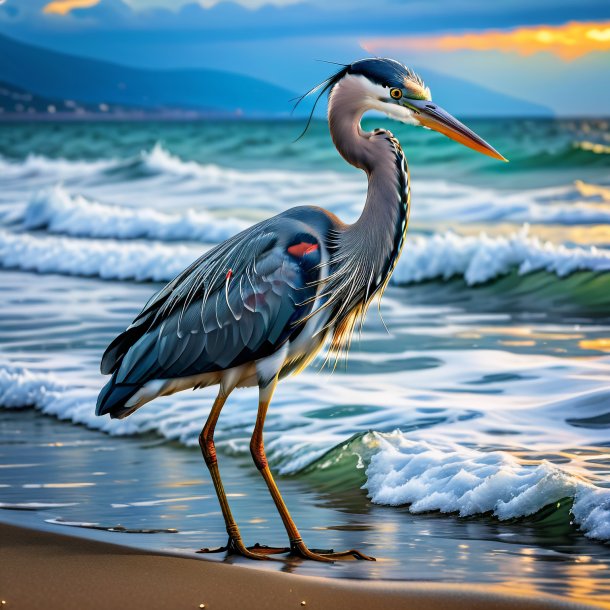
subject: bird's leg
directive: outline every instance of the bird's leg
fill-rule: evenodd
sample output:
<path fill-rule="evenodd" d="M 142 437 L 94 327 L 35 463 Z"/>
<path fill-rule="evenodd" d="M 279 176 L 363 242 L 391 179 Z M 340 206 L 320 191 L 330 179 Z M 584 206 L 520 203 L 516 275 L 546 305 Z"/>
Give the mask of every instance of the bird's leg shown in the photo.
<path fill-rule="evenodd" d="M 228 396 L 221 390 L 217 397 L 207 420 L 199 437 L 199 444 L 206 464 L 209 470 L 221 508 L 229 538 L 226 546 L 216 549 L 201 549 L 199 553 L 206 553 L 227 551 L 229 553 L 239 554 L 252 559 L 266 559 L 263 548 L 259 553 L 250 551 L 243 543 L 239 529 L 233 517 L 220 475 L 214 441 L 213 439 L 215 427 L 219 416 Z"/>
<path fill-rule="evenodd" d="M 354 549 L 336 553 L 331 550 L 326 551 L 312 550 L 305 545 L 276 484 L 267 462 L 264 446 L 263 429 L 266 415 L 277 381 L 277 376 L 272 382 L 265 386 L 260 386 L 259 404 L 256 422 L 250 444 L 250 449 L 254 462 L 264 478 L 287 532 L 290 543 L 290 553 L 303 558 L 326 562 L 331 562 L 338 559 L 350 559 L 375 560 L 372 558 Z"/>

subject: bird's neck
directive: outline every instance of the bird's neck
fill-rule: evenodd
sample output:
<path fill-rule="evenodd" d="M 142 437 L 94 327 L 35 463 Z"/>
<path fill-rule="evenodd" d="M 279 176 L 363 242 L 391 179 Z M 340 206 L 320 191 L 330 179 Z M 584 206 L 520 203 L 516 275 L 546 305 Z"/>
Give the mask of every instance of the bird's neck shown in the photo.
<path fill-rule="evenodd" d="M 410 194 L 408 174 L 405 157 L 397 140 L 387 131 L 364 132 L 359 124 L 363 114 L 371 105 L 361 91 L 350 90 L 363 84 L 358 79 L 344 80 L 331 90 L 329 102 L 329 125 L 332 138 L 340 154 L 351 164 L 365 171 L 368 177 L 368 191 L 364 208 L 358 220 L 350 225 L 337 224 L 337 228 L 329 241 L 332 245 L 329 262 L 329 275 L 325 281 L 324 293 L 328 296 L 324 306 L 330 311 L 327 327 L 333 329 L 330 350 L 337 358 L 348 349 L 352 333 L 358 321 L 363 320 L 372 298 L 382 293 L 391 275 L 403 245 L 407 224 Z"/>
<path fill-rule="evenodd" d="M 405 157 L 399 143 L 389 131 L 379 130 L 368 132 L 362 129 L 360 121 L 368 106 L 366 96 L 352 89 L 362 85 L 358 81 L 341 83 L 332 90 L 329 102 L 329 124 L 331 136 L 338 151 L 348 163 L 366 172 L 368 179 L 368 191 L 363 211 L 356 222 L 346 227 L 340 238 L 346 251 L 365 252 L 372 266 L 370 272 L 375 278 L 367 290 L 373 292 L 386 283 L 393 270 L 403 245 L 407 226 L 410 196 L 409 176 Z"/>

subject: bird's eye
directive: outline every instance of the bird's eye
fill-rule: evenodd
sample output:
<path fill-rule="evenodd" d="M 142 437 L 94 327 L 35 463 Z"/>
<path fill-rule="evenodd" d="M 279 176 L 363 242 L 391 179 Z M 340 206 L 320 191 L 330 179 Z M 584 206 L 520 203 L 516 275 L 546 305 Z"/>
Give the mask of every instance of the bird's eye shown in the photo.
<path fill-rule="evenodd" d="M 397 88 L 392 88 L 390 91 L 390 95 L 392 98 L 397 100 L 401 98 L 403 94 L 401 89 Z"/>

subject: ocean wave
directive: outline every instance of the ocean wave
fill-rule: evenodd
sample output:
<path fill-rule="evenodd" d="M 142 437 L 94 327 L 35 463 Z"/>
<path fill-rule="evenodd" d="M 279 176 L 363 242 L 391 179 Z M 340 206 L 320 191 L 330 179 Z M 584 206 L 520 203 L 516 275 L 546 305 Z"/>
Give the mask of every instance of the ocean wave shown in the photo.
<path fill-rule="evenodd" d="M 509 159 L 516 169 L 522 169 L 527 171 L 551 169 L 549 170 L 589 167 L 604 167 L 607 163 L 607 159 L 603 159 L 610 149 L 607 145 L 595 141 L 584 139 L 573 139 L 554 146 L 526 147 L 519 146 L 515 153 Z"/>
<path fill-rule="evenodd" d="M 606 155 L 610 154 L 610 146 L 598 142 L 594 142 L 585 140 L 573 142 L 573 146 L 578 149 L 585 151 L 589 151 L 597 155 L 603 154 Z"/>
<path fill-rule="evenodd" d="M 538 189 L 521 190 L 517 192 L 496 190 L 488 188 L 449 183 L 444 181 L 417 181 L 413 183 L 413 206 L 412 217 L 414 222 L 446 221 L 451 218 L 460 223 L 497 222 L 523 223 L 570 226 L 604 223 L 610 222 L 609 190 L 606 186 L 576 181 L 572 184 Z"/>
<path fill-rule="evenodd" d="M 35 406 L 39 407 L 47 401 L 49 397 L 53 398 L 67 389 L 53 374 L 41 372 L 36 373 L 22 367 L 2 366 L 0 370 L 0 403 L 4 408 L 15 409 Z"/>
<path fill-rule="evenodd" d="M 408 240 L 392 279 L 395 284 L 408 284 L 434 280 L 448 280 L 455 277 L 463 278 L 466 284 L 470 286 L 486 283 L 515 271 L 520 275 L 541 271 L 563 277 L 579 271 L 605 272 L 610 270 L 610 251 L 593 247 L 570 247 L 545 242 L 529 234 L 529 229 L 526 225 L 522 230 L 505 237 L 491 237 L 483 233 L 476 236 L 461 236 L 451 232 L 429 236 L 413 236 Z"/>
<path fill-rule="evenodd" d="M 222 166 L 212 163 L 202 163 L 192 160 L 185 160 L 169 151 L 161 143 L 157 143 L 149 150 L 143 150 L 135 156 L 126 158 L 105 158 L 94 160 L 75 160 L 64 158 L 54 158 L 34 154 L 30 154 L 22 160 L 10 160 L 0 156 L 0 167 L 3 177 L 24 177 L 32 175 L 44 175 L 59 181 L 72 176 L 98 174 L 102 177 L 118 176 L 123 179 L 131 179 L 144 176 L 159 176 L 196 179 L 200 183 L 212 186 L 226 183 L 249 184 L 267 184 L 276 185 L 286 183 L 293 186 L 320 179 L 335 180 L 339 173 L 331 171 L 318 171 L 314 172 L 270 169 L 242 170 Z"/>
<path fill-rule="evenodd" d="M 22 161 L 0 157 L 0 169 L 5 177 L 22 177 L 36 175 L 45 175 L 54 177 L 58 180 L 75 175 L 124 173 L 128 176 L 147 175 L 161 175 L 210 179 L 214 180 L 221 176 L 224 177 L 224 169 L 214 164 L 201 164 L 193 160 L 184 160 L 169 151 L 158 142 L 149 150 L 143 150 L 135 156 L 124 158 L 106 158 L 87 160 L 80 159 L 76 160 L 60 157 L 51 157 L 30 153 Z M 228 170 L 228 177 L 240 179 L 249 173 L 235 170 Z M 262 171 L 264 179 L 279 177 L 285 172 Z M 260 172 L 249 172 L 255 174 Z"/>
<path fill-rule="evenodd" d="M 0 169 L 3 179 L 23 178 L 35 176 L 48 176 L 59 179 L 86 174 L 102 173 L 115 167 L 119 161 L 112 159 L 86 160 L 73 160 L 62 158 L 53 158 L 31 153 L 22 160 L 10 160 L 0 156 Z"/>
<path fill-rule="evenodd" d="M 58 185 L 49 190 L 40 192 L 31 199 L 22 215 L 23 226 L 28 229 L 44 229 L 48 232 L 80 237 L 129 239 L 146 239 L 166 241 L 181 240 L 191 240 L 209 243 L 222 241 L 245 229 L 249 223 L 235 218 L 217 218 L 205 212 L 187 211 L 182 214 L 170 214 L 147 208 L 142 209 L 102 204 L 88 199 L 82 196 L 72 196 Z"/>
<path fill-rule="evenodd" d="M 233 184 L 276 184 L 294 181 L 300 183 L 311 180 L 315 174 L 322 177 L 335 176 L 335 172 L 310 172 L 268 169 L 248 170 L 240 170 L 222 166 L 212 163 L 202 163 L 192 160 L 184 160 L 165 148 L 162 144 L 157 142 L 151 149 L 142 151 L 137 157 L 121 161 L 114 161 L 114 167 L 106 168 L 114 171 L 126 169 L 143 174 L 161 176 L 169 176 L 195 179 L 199 182 L 211 186 L 228 183 Z"/>
<path fill-rule="evenodd" d="M 128 159 L 108 159 L 96 161 L 74 161 L 30 155 L 21 162 L 0 160 L 3 177 L 23 178 L 41 175 L 36 185 L 48 188 L 33 197 L 24 213 L 27 217 L 41 216 L 52 231 L 71 234 L 125 238 L 136 232 L 133 226 L 138 218 L 160 239 L 175 239 L 174 235 L 188 234 L 192 230 L 175 225 L 191 222 L 195 225 L 191 234 L 197 236 L 202 232 L 222 239 L 230 233 L 231 223 L 245 225 L 245 219 L 215 220 L 219 231 L 198 229 L 206 221 L 206 210 L 222 207 L 243 210 L 268 213 L 301 204 L 314 204 L 326 207 L 350 223 L 359 215 L 366 192 L 366 181 L 359 174 L 331 171 L 275 170 L 271 169 L 241 170 L 179 158 L 157 143 L 153 148 Z M 610 206 L 605 185 L 588 184 L 579 181 L 558 187 L 511 192 L 435 180 L 413 180 L 413 202 L 412 219 L 413 223 L 445 221 L 452 218 L 461 223 L 484 222 L 501 222 L 568 225 L 610 223 Z M 158 208 L 179 203 L 194 208 L 179 216 L 140 208 L 135 216 L 133 203 L 141 200 L 143 191 L 148 192 L 146 206 L 153 201 Z M 77 182 L 89 195 L 70 194 L 56 185 L 68 181 L 73 189 Z M 104 205 L 92 200 L 91 191 L 105 199 L 113 203 Z M 125 209 L 117 203 L 129 203 Z M 122 222 L 132 226 L 123 229 Z"/>
<path fill-rule="evenodd" d="M 490 282 L 513 272 L 523 275 L 541 271 L 562 278 L 579 271 L 594 272 L 610 272 L 610 250 L 593 247 L 569 247 L 542 241 L 528 233 L 528 226 L 521 230 L 506 237 L 491 237 L 483 233 L 476 236 L 463 236 L 450 232 L 430 236 L 414 235 L 410 237 L 392 278 L 393 284 L 404 285 L 437 280 L 445 281 L 460 277 L 470 287 Z M 106 240 L 87 240 L 0 231 L 0 265 L 5 268 L 14 268 L 39 272 L 100 277 L 106 279 L 149 281 L 169 281 L 185 268 L 202 253 L 202 247 L 153 243 L 124 243 Z"/>
<path fill-rule="evenodd" d="M 534 515 L 545 507 L 567 498 L 573 498 L 572 513 L 575 522 L 587 537 L 605 540 L 610 539 L 610 490 L 597 487 L 547 461 L 536 464 L 525 464 L 509 453 L 502 451 L 484 452 L 458 445 L 435 445 L 422 441 L 411 441 L 398 431 L 392 434 L 371 434 L 363 442 L 374 442 L 378 445 L 366 470 L 367 481 L 364 486 L 373 502 L 392 506 L 407 505 L 412 513 L 435 511 L 458 514 L 462 517 L 490 513 L 500 520 L 516 519 Z"/>
<path fill-rule="evenodd" d="M 82 237 L 124 239 L 145 239 L 165 241 L 189 240 L 213 243 L 224 240 L 246 228 L 251 222 L 235 216 L 224 218 L 192 208 L 180 213 L 169 213 L 155 209 L 103 204 L 81 195 L 72 195 L 60 184 L 34 194 L 20 214 L 13 214 L 13 219 L 21 220 L 24 229 L 41 229 L 51 233 Z M 428 222 L 440 218 L 439 214 L 459 216 L 461 222 L 518 222 L 527 221 L 571 225 L 610 222 L 610 211 L 604 205 L 578 202 L 569 204 L 547 203 L 555 197 L 573 197 L 578 187 L 549 190 L 539 193 L 537 202 L 529 201 L 525 195 L 503 195 L 463 186 L 450 187 L 442 183 L 428 184 L 427 191 L 414 215 L 421 221 Z M 591 198 L 599 198 L 600 188 L 587 184 Z M 261 195 L 267 188 L 267 199 L 273 199 L 268 183 L 262 188 Z M 338 212 L 345 211 L 335 198 L 333 208 Z M 235 194 L 226 193 L 227 198 L 232 202 Z M 346 213 L 354 215 L 354 207 Z M 439 206 L 441 199 L 445 204 Z"/>
<path fill-rule="evenodd" d="M 0 365 L 0 407 L 7 409 L 35 408 L 48 415 L 116 435 L 136 434 L 141 430 L 136 421 L 126 421 L 126 425 L 119 425 L 113 420 L 94 417 L 96 398 L 99 390 L 86 386 L 81 386 L 65 382 L 58 376 L 49 372 L 34 370 L 21 366 L 9 364 Z"/>
<path fill-rule="evenodd" d="M 106 241 L 83 240 L 72 238 L 44 237 L 0 231 L 0 266 L 42 273 L 52 273 L 79 276 L 95 276 L 105 279 L 147 281 L 169 281 L 196 259 L 201 253 L 203 249 L 179 245 L 172 246 L 152 243 L 125 243 Z"/>
<path fill-rule="evenodd" d="M 292 453 L 291 467 L 283 467 L 281 471 L 307 478 L 313 484 L 332 488 L 362 486 L 374 503 L 395 506 L 408 506 L 412 513 L 435 511 L 463 516 L 492 515 L 502 521 L 529 517 L 567 498 L 571 500 L 571 519 L 587 537 L 610 541 L 610 490 L 598 487 L 573 472 L 544 460 L 524 462 L 506 451 L 473 449 L 457 443 L 409 439 L 404 432 L 397 430 L 391 433 L 370 432 L 359 434 L 327 451 L 311 446 L 306 459 L 300 454 L 301 446 L 292 439 L 280 452 L 277 447 L 269 452 L 271 461 L 278 465 Z M 3 364 L 0 368 L 0 406 L 7 408 L 34 407 L 46 414 L 116 435 L 136 434 L 154 431 L 165 438 L 178 440 L 186 445 L 195 445 L 200 423 L 198 416 L 196 429 L 183 421 L 186 430 L 179 437 L 168 421 L 179 416 L 175 410 L 163 408 L 164 418 L 153 404 L 123 422 L 97 417 L 93 413 L 97 390 L 90 387 L 74 387 L 51 374 Z M 247 442 L 241 447 L 222 440 L 224 433 L 220 430 L 220 446 L 226 450 L 247 453 Z M 236 421 L 231 421 L 229 430 L 234 432 Z"/>
<path fill-rule="evenodd" d="M 366 490 L 373 503 L 389 506 L 406 506 L 411 513 L 439 512 L 467 517 L 491 515 L 501 521 L 519 520 L 534 517 L 549 507 L 558 512 L 567 499 L 570 510 L 565 525 L 574 523 L 587 537 L 600 540 L 610 540 L 610 489 L 598 487 L 580 476 L 546 460 L 524 462 L 507 451 L 474 449 L 457 443 L 410 440 L 404 432 L 397 430 L 390 433 L 369 432 L 358 435 L 334 448 L 299 472 L 313 484 L 334 489 L 359 485 Z"/>

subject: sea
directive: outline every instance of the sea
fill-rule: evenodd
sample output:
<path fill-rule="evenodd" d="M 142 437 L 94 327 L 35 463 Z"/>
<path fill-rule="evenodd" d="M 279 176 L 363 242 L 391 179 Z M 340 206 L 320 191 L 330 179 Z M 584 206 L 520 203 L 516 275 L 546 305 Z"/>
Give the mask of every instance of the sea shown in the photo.
<path fill-rule="evenodd" d="M 402 143 L 411 171 L 412 207 L 406 245 L 381 304 L 373 307 L 347 358 L 331 370 L 320 356 L 302 373 L 279 384 L 264 429 L 270 464 L 306 542 L 313 548 L 357 548 L 379 560 L 322 564 L 285 559 L 255 563 L 217 553 L 204 558 L 327 577 L 482 583 L 534 596 L 544 593 L 610 605 L 610 122 L 606 120 L 472 120 L 467 123 L 511 161 L 507 164 L 485 157 L 433 132 L 372 118 L 364 126 L 390 128 Z M 94 416 L 96 397 L 105 380 L 98 367 L 104 349 L 131 321 L 152 294 L 210 247 L 254 223 L 301 203 L 326 207 L 348 223 L 359 217 L 366 193 L 366 176 L 344 162 L 332 145 L 325 121 L 315 121 L 301 140 L 302 121 L 225 121 L 125 122 L 6 123 L 0 125 L 0 510 L 0 521 L 198 558 L 193 551 L 225 543 L 224 523 L 196 440 L 214 399 L 214 388 L 185 392 L 151 402 L 122 422 Z M 286 536 L 247 450 L 257 408 L 256 389 L 235 390 L 220 417 L 216 434 L 220 466 L 245 542 L 284 545 Z"/>

